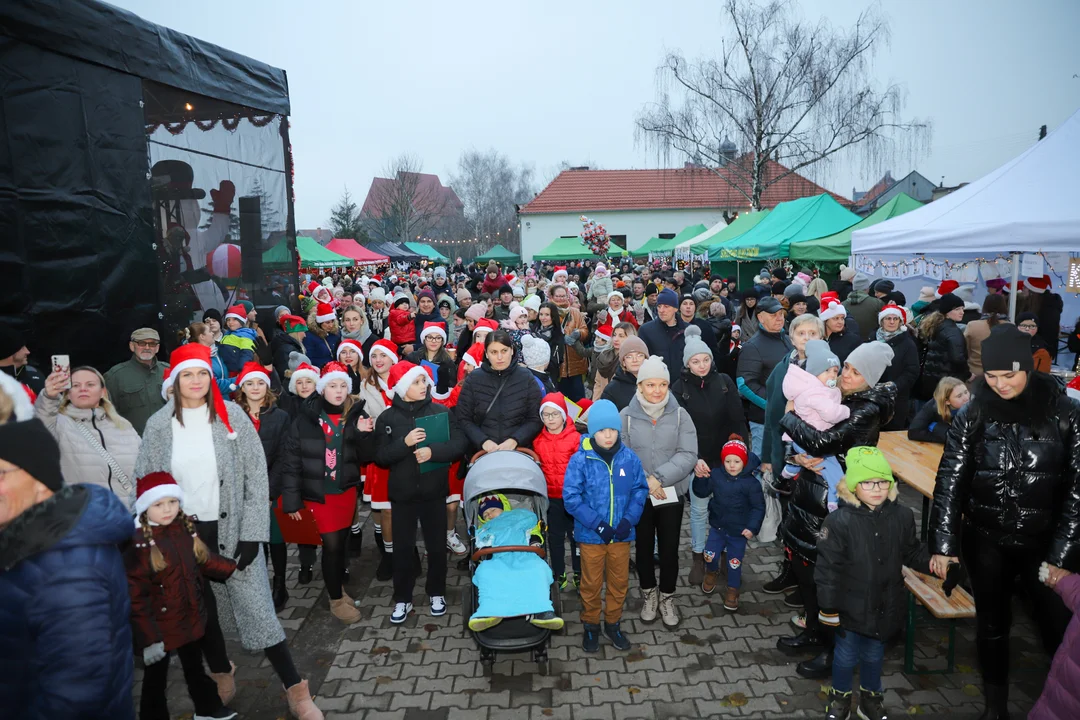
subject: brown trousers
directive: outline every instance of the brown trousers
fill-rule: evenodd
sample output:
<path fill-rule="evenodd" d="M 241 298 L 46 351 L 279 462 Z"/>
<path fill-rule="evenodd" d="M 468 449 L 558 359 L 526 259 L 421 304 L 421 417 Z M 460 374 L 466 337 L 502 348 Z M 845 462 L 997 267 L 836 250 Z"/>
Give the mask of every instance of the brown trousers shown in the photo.
<path fill-rule="evenodd" d="M 620 622 L 629 582 L 629 565 L 631 542 L 616 542 L 608 544 L 579 544 L 581 567 L 581 581 L 579 590 L 582 603 L 582 608 L 580 616 L 583 623 L 600 624 L 601 592 L 606 579 L 606 598 L 604 610 L 604 620 L 608 623 Z"/>

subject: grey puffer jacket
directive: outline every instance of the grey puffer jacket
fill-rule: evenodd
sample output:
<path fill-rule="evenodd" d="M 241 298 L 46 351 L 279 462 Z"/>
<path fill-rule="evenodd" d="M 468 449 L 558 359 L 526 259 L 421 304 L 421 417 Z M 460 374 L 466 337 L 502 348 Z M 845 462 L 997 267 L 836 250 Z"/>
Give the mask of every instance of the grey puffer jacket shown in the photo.
<path fill-rule="evenodd" d="M 44 391 L 35 400 L 35 413 L 57 440 L 61 451 L 61 468 L 66 484 L 94 484 L 113 492 L 130 512 L 135 502 L 135 466 L 141 442 L 138 434 L 130 424 L 120 427 L 109 419 L 102 408 L 80 409 L 70 405 L 60 414 L 61 397 L 49 398 Z M 96 449 L 80 429 L 79 425 L 86 427 L 115 460 L 127 477 L 124 483 L 116 476 L 105 459 Z"/>
<path fill-rule="evenodd" d="M 697 431 L 689 414 L 669 391 L 666 405 L 660 417 L 655 423 L 642 406 L 636 392 L 628 406 L 620 411 L 622 422 L 622 442 L 638 455 L 647 476 L 654 476 L 664 487 L 673 487 L 681 498 L 688 494 L 698 455 Z"/>

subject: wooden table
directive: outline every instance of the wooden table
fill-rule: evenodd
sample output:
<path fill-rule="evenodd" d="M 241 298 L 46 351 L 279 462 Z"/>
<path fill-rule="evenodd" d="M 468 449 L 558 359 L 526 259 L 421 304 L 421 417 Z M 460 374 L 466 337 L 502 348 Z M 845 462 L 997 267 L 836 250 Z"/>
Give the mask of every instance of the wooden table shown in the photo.
<path fill-rule="evenodd" d="M 923 496 L 922 531 L 922 540 L 927 540 L 930 508 L 930 501 L 933 497 L 937 471 L 943 452 L 943 446 L 938 444 L 913 441 L 908 439 L 906 431 L 892 431 L 880 433 L 878 446 L 889 462 L 895 476 L 914 489 Z"/>

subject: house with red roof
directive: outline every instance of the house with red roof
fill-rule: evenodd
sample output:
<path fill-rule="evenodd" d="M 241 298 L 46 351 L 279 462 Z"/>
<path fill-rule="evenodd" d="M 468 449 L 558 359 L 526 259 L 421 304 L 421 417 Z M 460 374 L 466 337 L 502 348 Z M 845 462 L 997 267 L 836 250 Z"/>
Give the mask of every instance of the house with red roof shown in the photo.
<path fill-rule="evenodd" d="M 864 217 L 886 204 L 900 193 L 905 193 L 912 198 L 924 203 L 932 201 L 935 187 L 933 183 L 916 171 L 911 172 L 899 180 L 894 179 L 890 171 L 886 171 L 885 175 L 867 191 L 863 192 L 858 191 L 853 188 L 852 199 L 855 204 L 854 212 Z"/>
<path fill-rule="evenodd" d="M 724 215 L 747 211 L 751 204 L 731 183 L 745 184 L 742 178 L 721 168 L 719 172 L 691 164 L 677 169 L 593 170 L 586 167 L 569 169 L 562 172 L 532 200 L 518 209 L 523 259 L 527 260 L 557 238 L 578 235 L 583 228 L 579 218 L 583 214 L 605 226 L 617 246 L 633 251 L 653 237 L 672 238 L 688 225 L 705 224 L 708 228 L 724 220 Z M 771 208 L 782 202 L 829 192 L 814 182 L 793 172 L 769 186 L 762 195 L 761 207 Z M 767 166 L 766 178 L 776 178 L 789 171 L 771 160 Z M 834 194 L 837 201 L 849 208 L 852 204 L 850 200 Z"/>
<path fill-rule="evenodd" d="M 381 234 L 379 225 L 386 217 L 398 212 L 397 208 L 407 201 L 411 205 L 419 230 L 426 235 L 437 234 L 441 228 L 461 227 L 453 224 L 464 220 L 464 205 L 452 187 L 443 185 L 437 175 L 427 173 L 399 172 L 396 178 L 374 178 L 364 201 L 360 215 L 374 238 L 389 240 L 397 240 Z"/>

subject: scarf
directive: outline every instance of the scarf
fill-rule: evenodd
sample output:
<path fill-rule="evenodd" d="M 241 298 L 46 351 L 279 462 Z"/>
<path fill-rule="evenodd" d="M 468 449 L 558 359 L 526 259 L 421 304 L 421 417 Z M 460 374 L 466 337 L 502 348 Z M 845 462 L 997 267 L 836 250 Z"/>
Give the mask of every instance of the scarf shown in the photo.
<path fill-rule="evenodd" d="M 341 334 L 342 339 L 351 339 L 362 343 L 370 333 L 365 333 L 366 325 L 362 325 L 359 329 L 351 333 L 342 329 L 340 334 Z"/>
<path fill-rule="evenodd" d="M 886 332 L 883 328 L 879 327 L 876 332 L 876 341 L 886 342 L 891 339 L 900 335 L 901 333 L 906 332 L 906 327 L 902 325 L 895 331 L 891 332 Z"/>
<path fill-rule="evenodd" d="M 666 395 L 664 400 L 659 403 L 651 403 L 646 399 L 639 389 L 635 391 L 637 398 L 647 415 L 655 422 L 661 417 L 668 403 L 668 398 Z"/>
<path fill-rule="evenodd" d="M 319 423 L 324 434 L 325 446 L 325 469 L 323 485 L 324 495 L 334 495 L 343 493 L 337 478 L 338 461 L 343 458 L 341 453 L 343 444 L 343 406 L 328 404 L 324 398 L 321 403 Z M 338 417 L 336 423 L 330 416 Z"/>

